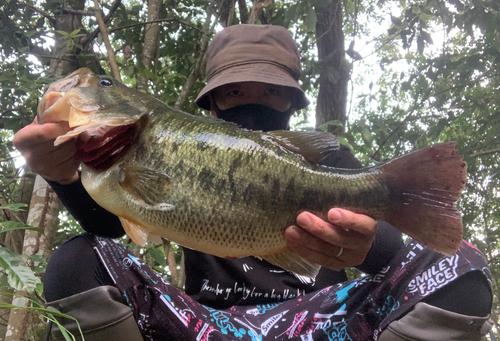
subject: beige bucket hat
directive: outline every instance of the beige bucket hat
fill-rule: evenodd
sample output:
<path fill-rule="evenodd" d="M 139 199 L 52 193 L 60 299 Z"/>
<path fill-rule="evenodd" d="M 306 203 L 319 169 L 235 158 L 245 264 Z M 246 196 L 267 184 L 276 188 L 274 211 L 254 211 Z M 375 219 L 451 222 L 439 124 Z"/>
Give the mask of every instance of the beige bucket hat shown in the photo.
<path fill-rule="evenodd" d="M 295 109 L 301 109 L 307 107 L 310 102 L 305 95 L 298 82 L 301 70 L 299 52 L 296 44 L 288 30 L 283 27 L 270 25 L 251 25 L 243 24 L 228 27 L 215 35 L 207 51 L 207 65 L 206 69 L 207 77 L 207 83 L 198 96 L 195 103 L 203 109 L 210 110 L 210 102 L 207 95 L 214 89 L 222 85 L 239 82 L 259 82 L 290 87 L 296 89 L 296 95 L 294 99 Z"/>

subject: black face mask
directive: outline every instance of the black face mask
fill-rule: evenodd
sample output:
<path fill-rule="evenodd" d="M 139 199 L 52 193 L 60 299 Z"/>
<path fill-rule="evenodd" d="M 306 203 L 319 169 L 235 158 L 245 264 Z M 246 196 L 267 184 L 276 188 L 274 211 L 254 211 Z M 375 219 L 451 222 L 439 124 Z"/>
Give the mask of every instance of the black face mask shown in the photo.
<path fill-rule="evenodd" d="M 223 120 L 235 123 L 246 129 L 266 131 L 277 130 L 288 130 L 289 128 L 290 111 L 281 112 L 260 104 L 247 104 L 223 110 L 216 108 L 216 112 L 217 118 L 223 119 Z"/>

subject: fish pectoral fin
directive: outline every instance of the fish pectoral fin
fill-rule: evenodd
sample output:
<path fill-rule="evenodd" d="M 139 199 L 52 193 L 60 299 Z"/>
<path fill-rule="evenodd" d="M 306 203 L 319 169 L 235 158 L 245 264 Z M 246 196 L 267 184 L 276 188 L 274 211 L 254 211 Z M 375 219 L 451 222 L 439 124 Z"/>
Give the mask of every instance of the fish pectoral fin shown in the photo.
<path fill-rule="evenodd" d="M 272 264 L 282 268 L 290 272 L 303 276 L 313 278 L 318 274 L 320 267 L 318 264 L 311 262 L 294 252 L 288 249 L 280 253 L 258 257 L 263 259 L 267 261 Z"/>
<path fill-rule="evenodd" d="M 271 131 L 262 135 L 264 139 L 268 139 L 275 143 L 292 152 L 300 154 L 308 161 L 315 164 L 319 163 L 324 158 L 334 151 L 339 149 L 340 145 L 338 139 L 331 133 L 319 131 L 283 131 Z"/>
<path fill-rule="evenodd" d="M 123 217 L 119 217 L 119 218 L 126 233 L 135 243 L 143 247 L 146 243 L 150 234 L 148 230 L 143 226 L 133 221 Z M 152 235 L 156 237 L 156 235 Z"/>
<path fill-rule="evenodd" d="M 166 211 L 174 209 L 173 205 L 166 203 L 166 198 L 171 186 L 171 179 L 167 174 L 146 168 L 138 166 L 125 165 L 121 167 L 123 181 L 119 182 L 120 186 L 142 204 L 142 203 L 150 207 L 147 208 L 152 209 Z"/>

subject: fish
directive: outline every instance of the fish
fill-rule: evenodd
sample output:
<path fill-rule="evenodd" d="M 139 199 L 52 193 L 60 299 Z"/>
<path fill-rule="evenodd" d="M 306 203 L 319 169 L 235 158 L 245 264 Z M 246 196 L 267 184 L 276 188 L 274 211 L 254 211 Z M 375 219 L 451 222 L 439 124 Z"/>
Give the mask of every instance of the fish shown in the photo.
<path fill-rule="evenodd" d="M 455 254 L 462 240 L 462 219 L 456 205 L 466 182 L 466 164 L 459 155 L 455 142 L 445 142 L 398 157 L 371 167 L 359 169 L 340 169 L 319 165 L 322 159 L 339 148 L 339 140 L 329 133 L 314 131 L 252 131 L 213 117 L 197 116 L 173 109 L 152 96 L 128 87 L 108 76 L 97 75 L 85 67 L 50 85 L 39 104 L 37 115 L 40 123 L 67 121 L 71 130 L 54 141 L 55 146 L 76 138 L 76 158 L 82 162 L 81 177 L 84 188 L 99 205 L 118 216 L 127 235 L 137 244 L 145 245 L 148 239 L 158 242 L 162 237 L 185 247 L 224 258 L 257 257 L 296 274 L 314 278 L 320 266 L 293 252 L 288 246 L 283 234 L 285 228 L 295 224 L 298 213 L 309 211 L 327 221 L 327 213 L 332 207 L 344 208 L 391 224 L 404 233 L 433 250 L 448 256 Z"/>

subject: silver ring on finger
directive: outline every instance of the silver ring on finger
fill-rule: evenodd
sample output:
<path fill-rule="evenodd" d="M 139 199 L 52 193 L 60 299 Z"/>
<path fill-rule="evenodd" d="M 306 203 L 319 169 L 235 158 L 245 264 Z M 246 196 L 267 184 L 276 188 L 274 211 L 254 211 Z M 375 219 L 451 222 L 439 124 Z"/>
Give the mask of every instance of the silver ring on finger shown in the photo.
<path fill-rule="evenodd" d="M 337 255 L 336 254 L 336 258 L 340 257 L 343 253 L 344 249 L 343 247 L 340 247 L 340 249 Z"/>

